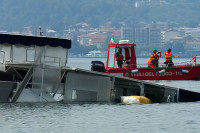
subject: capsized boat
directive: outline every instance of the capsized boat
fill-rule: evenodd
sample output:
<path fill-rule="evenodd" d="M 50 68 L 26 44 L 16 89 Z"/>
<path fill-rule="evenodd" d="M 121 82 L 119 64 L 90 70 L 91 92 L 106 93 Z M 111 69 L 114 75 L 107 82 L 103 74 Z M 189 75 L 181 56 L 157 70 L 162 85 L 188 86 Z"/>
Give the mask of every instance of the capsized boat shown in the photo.
<path fill-rule="evenodd" d="M 119 43 L 111 43 L 108 45 L 108 49 L 106 66 L 104 66 L 104 63 L 100 61 L 92 61 L 91 64 L 91 70 L 103 72 L 131 78 L 143 80 L 199 80 L 200 78 L 200 65 L 197 61 L 197 57 L 200 57 L 196 55 L 195 55 L 192 60 L 193 61 L 187 62 L 185 62 L 185 64 L 171 66 L 161 65 L 159 67 L 153 68 L 145 66 L 138 65 L 136 59 L 135 48 L 136 44 L 128 42 L 130 41 L 128 40 L 120 40 Z M 122 68 L 118 68 L 116 58 L 116 52 L 118 48 L 121 48 L 125 59 L 124 61 L 125 63 L 127 58 L 129 61 L 128 65 L 124 63 Z"/>

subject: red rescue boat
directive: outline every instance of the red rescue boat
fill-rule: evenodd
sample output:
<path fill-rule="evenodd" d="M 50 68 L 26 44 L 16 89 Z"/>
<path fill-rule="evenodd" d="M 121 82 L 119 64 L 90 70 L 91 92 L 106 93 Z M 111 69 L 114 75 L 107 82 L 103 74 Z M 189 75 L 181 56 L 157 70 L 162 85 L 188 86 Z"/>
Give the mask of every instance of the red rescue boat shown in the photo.
<path fill-rule="evenodd" d="M 200 64 L 196 64 L 196 55 L 193 59 L 193 62 L 187 63 L 183 65 L 178 65 L 170 66 L 170 67 L 165 65 L 154 68 L 147 67 L 140 67 L 137 63 L 136 59 L 135 48 L 136 44 L 132 43 L 131 43 L 127 40 L 121 40 L 118 44 L 112 43 L 109 44 L 108 49 L 107 60 L 105 68 L 103 63 L 99 61 L 92 61 L 92 63 L 91 70 L 95 71 L 99 71 L 103 72 L 132 78 L 136 79 L 145 80 L 199 80 L 200 78 Z M 125 63 L 127 58 L 129 63 L 127 64 L 124 63 L 122 68 L 118 68 L 116 58 L 116 52 L 118 48 L 121 48 L 123 52 L 124 57 L 124 61 Z"/>

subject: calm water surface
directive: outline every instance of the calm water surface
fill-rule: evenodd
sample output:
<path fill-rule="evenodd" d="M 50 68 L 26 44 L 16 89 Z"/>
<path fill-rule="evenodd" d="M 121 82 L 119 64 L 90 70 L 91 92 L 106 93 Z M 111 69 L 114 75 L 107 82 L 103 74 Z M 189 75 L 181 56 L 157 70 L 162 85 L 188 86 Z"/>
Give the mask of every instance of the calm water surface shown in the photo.
<path fill-rule="evenodd" d="M 177 103 L 149 104 L 135 104 L 129 105 L 106 103 L 85 103 L 73 104 L 51 103 L 1 103 L 0 106 L 0 133 L 114 133 L 118 132 L 123 133 L 128 133 L 132 132 L 139 133 L 196 133 L 200 132 L 200 102 L 192 102 L 190 103 Z M 199 91 L 200 93 L 200 86 L 199 81 L 148 81 L 151 82 L 155 82 L 161 84 L 165 84 L 190 90 Z M 105 59 L 99 59 L 85 58 L 81 59 L 77 58 L 69 58 L 69 65 L 73 67 L 77 67 L 87 69 L 89 69 L 91 60 L 101 60 L 105 63 Z M 140 61 L 144 62 L 147 60 L 142 58 Z"/>
<path fill-rule="evenodd" d="M 159 104 L 140 104 L 142 105 L 135 104 L 129 105 L 102 103 L 76 104 L 47 103 L 45 104 L 38 103 L 30 104 L 22 103 L 24 104 L 1 104 L 0 108 L 1 117 L 0 120 L 1 133 L 59 133 L 57 132 L 66 133 L 81 133 L 79 132 L 87 133 L 114 133 L 118 132 L 123 133 L 133 132 L 142 133 L 198 133 L 200 130 L 200 114 L 199 116 L 200 108 L 200 103 L 196 102 L 197 103 L 181 103 Z"/>

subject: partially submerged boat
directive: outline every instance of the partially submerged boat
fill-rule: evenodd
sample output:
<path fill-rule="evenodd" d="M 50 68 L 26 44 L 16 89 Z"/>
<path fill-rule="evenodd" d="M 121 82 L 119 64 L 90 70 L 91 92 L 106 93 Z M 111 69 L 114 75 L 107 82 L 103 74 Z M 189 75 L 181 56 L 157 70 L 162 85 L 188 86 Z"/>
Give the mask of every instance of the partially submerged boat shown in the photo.
<path fill-rule="evenodd" d="M 68 51 L 71 47 L 71 40 L 65 39 L 45 37 L 46 36 L 30 36 L 6 34 L 0 34 L 0 102 L 57 102 L 60 100 L 64 103 L 83 102 L 111 102 L 120 101 L 121 97 L 128 96 L 125 100 L 132 104 L 134 102 L 147 103 L 147 97 L 152 103 L 173 102 L 189 102 L 200 101 L 200 93 L 189 91 L 179 88 L 171 87 L 134 79 L 130 78 L 116 76 L 110 74 L 97 72 L 74 68 L 67 67 L 67 55 Z M 57 95 L 61 96 L 61 99 L 56 99 Z M 124 69 L 119 69 L 123 75 Z M 134 56 L 134 53 L 130 54 Z M 146 96 L 145 100 L 143 96 Z"/>
<path fill-rule="evenodd" d="M 92 61 L 92 63 L 91 70 L 96 71 L 98 71 L 108 73 L 122 76 L 136 79 L 145 80 L 199 80 L 200 78 L 200 64 L 196 62 L 198 61 L 195 59 L 199 56 L 194 56 L 192 62 L 189 62 L 184 64 L 171 66 L 161 65 L 158 67 L 154 68 L 145 66 L 141 66 L 137 64 L 136 58 L 135 49 L 136 44 L 128 42 L 130 41 L 128 40 L 122 40 L 118 43 L 110 43 L 108 46 L 108 50 L 106 66 L 105 65 L 105 68 L 103 63 L 99 61 Z M 116 52 L 118 48 L 122 49 L 124 53 L 123 54 L 125 58 L 124 62 L 128 61 L 125 59 L 128 59 L 130 63 L 126 64 L 124 63 L 122 68 L 118 68 L 116 58 Z"/>

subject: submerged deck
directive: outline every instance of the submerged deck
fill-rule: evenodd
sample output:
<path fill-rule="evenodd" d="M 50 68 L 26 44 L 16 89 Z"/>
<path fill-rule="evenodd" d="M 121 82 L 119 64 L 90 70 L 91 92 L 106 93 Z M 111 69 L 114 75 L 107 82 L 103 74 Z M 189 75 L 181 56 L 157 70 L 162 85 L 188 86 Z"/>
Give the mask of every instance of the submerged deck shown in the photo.
<path fill-rule="evenodd" d="M 179 88 L 172 87 L 166 86 L 135 79 L 118 76 L 109 74 L 103 74 L 105 73 L 91 71 L 80 69 L 71 69 L 65 68 L 67 71 L 68 75 L 66 78 L 66 82 L 68 86 L 66 86 L 66 93 L 68 92 L 72 92 L 70 97 L 66 95 L 65 102 L 78 101 L 83 101 L 83 97 L 88 98 L 90 95 L 90 93 L 93 93 L 93 101 L 101 101 L 102 96 L 105 100 L 109 102 L 116 102 L 120 101 L 120 97 L 123 96 L 137 95 L 138 96 L 144 96 L 150 99 L 152 103 L 175 102 L 190 102 L 199 101 L 200 99 L 200 93 L 190 91 Z M 83 93 L 81 95 L 81 92 L 85 92 Z M 75 98 L 73 97 L 75 94 Z M 78 98 L 81 97 L 81 99 Z M 96 88 L 93 87 L 95 86 Z"/>
<path fill-rule="evenodd" d="M 6 66 L 7 70 L 5 73 L 9 74 L 12 78 L 13 76 L 18 80 L 10 81 L 0 81 L 0 102 L 55 102 L 54 95 L 58 94 L 63 96 L 62 103 L 85 102 L 120 102 L 122 96 L 132 96 L 130 95 L 144 96 L 150 99 L 152 103 L 175 102 L 191 102 L 200 101 L 200 93 L 190 91 L 179 88 L 171 87 L 157 84 L 135 79 L 114 75 L 93 71 L 76 68 L 63 67 L 59 69 L 52 69 L 52 67 L 41 67 L 41 72 L 36 66 L 36 68 L 30 63 L 8 63 Z M 33 79 L 37 76 L 37 82 Z"/>

